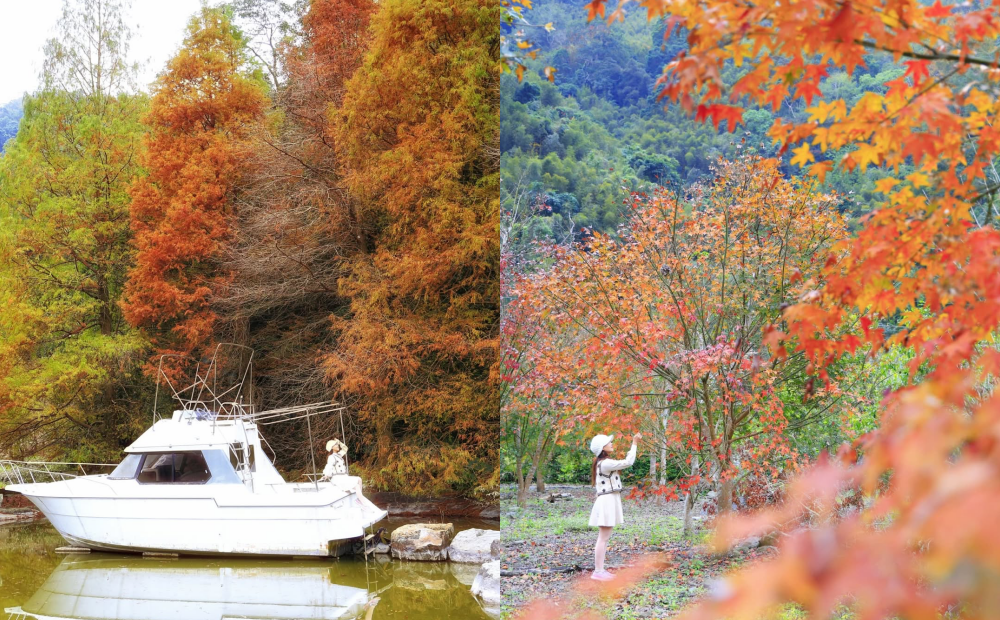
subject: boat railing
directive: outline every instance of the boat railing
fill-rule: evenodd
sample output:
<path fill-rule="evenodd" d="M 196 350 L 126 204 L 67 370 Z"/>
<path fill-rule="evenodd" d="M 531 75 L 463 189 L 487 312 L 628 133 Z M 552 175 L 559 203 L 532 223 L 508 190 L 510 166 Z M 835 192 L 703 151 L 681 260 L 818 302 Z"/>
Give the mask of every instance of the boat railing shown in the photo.
<path fill-rule="evenodd" d="M 14 484 L 25 484 L 61 481 L 79 477 L 111 472 L 117 465 L 110 464 L 57 462 L 0 460 L 0 484 L 6 486 Z"/>
<path fill-rule="evenodd" d="M 254 400 L 253 349 L 237 343 L 218 343 L 209 360 L 201 361 L 184 354 L 165 354 L 160 357 L 153 405 L 153 425 L 160 419 L 159 400 L 162 386 L 185 411 L 192 411 L 199 418 L 213 421 L 213 433 L 217 422 L 242 421 L 245 436 L 247 423 L 258 426 L 299 421 L 305 422 L 310 451 L 312 474 L 318 474 L 311 417 L 339 414 L 341 437 L 346 437 L 343 416 L 346 407 L 334 402 L 320 402 L 260 411 Z M 184 388 L 175 384 L 175 364 L 187 364 L 191 371 L 192 382 Z M 248 456 L 233 455 L 237 465 L 249 463 Z M 250 471 L 239 472 L 242 479 L 253 482 L 254 478 Z M 244 445 L 248 449 L 249 441 L 244 438 Z M 314 479 L 314 486 L 318 491 L 318 484 Z"/>
<path fill-rule="evenodd" d="M 226 418 L 246 418 L 253 415 L 255 408 L 253 400 L 253 389 L 245 389 L 253 384 L 253 349 L 236 343 L 219 343 L 215 348 L 211 358 L 204 362 L 183 354 L 163 354 L 159 360 L 153 410 L 155 423 L 159 418 L 159 402 L 161 386 L 169 390 L 172 398 L 186 410 L 203 411 Z M 175 368 L 177 364 L 189 364 L 193 371 L 192 382 L 185 387 L 176 384 Z M 233 368 L 225 362 L 230 358 L 237 361 Z"/>
<path fill-rule="evenodd" d="M 7 614 L 7 620 L 34 620 L 36 616 L 30 615 L 30 616 L 19 607 L 12 608 L 7 608 L 3 611 Z"/>

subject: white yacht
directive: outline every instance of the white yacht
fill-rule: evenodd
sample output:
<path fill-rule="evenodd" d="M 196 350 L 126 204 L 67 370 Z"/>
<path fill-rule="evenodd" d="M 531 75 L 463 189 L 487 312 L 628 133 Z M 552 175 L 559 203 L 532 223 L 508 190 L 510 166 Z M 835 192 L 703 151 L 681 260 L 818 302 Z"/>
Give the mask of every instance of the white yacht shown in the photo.
<path fill-rule="evenodd" d="M 360 477 L 336 474 L 329 480 L 320 480 L 313 455 L 313 471 L 310 482 L 285 482 L 264 451 L 259 426 L 292 420 L 305 420 L 312 443 L 310 418 L 343 411 L 334 404 L 317 404 L 256 413 L 252 402 L 243 405 L 242 390 L 252 372 L 252 352 L 233 386 L 219 392 L 217 388 L 219 349 L 204 373 L 196 370 L 194 383 L 183 390 L 175 390 L 161 367 L 160 377 L 181 406 L 161 419 L 154 403 L 154 424 L 125 450 L 125 458 L 109 473 L 80 476 L 57 470 L 50 464 L 0 461 L 0 479 L 9 482 L 3 492 L 20 494 L 31 500 L 71 545 L 104 551 L 291 556 L 337 556 L 388 514 L 363 496 Z"/>

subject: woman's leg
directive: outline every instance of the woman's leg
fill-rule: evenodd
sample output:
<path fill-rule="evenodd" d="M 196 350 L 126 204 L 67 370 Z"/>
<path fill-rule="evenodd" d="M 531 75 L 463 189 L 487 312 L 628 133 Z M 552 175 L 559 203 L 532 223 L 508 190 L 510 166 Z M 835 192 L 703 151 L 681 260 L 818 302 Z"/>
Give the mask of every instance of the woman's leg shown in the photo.
<path fill-rule="evenodd" d="M 604 563 L 606 552 L 607 543 L 614 528 L 610 526 L 600 526 L 595 549 L 595 571 L 604 571 Z"/>

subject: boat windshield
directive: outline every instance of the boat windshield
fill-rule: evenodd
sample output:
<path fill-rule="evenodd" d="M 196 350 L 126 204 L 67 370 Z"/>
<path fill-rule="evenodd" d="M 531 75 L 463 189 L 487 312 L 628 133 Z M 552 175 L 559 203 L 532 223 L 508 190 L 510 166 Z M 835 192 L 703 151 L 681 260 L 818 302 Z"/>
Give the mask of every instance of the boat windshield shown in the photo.
<path fill-rule="evenodd" d="M 109 476 L 109 479 L 128 480 L 135 478 L 142 458 L 141 454 L 128 454 L 124 459 L 114 470 Z"/>

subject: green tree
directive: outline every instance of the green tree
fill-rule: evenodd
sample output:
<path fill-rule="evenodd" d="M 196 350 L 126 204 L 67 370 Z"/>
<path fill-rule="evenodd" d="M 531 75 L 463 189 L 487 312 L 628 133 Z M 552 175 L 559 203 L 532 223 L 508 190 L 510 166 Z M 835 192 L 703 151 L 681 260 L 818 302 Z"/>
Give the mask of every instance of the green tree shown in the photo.
<path fill-rule="evenodd" d="M 56 38 L 46 44 L 42 90 L 27 98 L 20 130 L 0 160 L 0 347 L 0 452 L 13 455 L 74 453 L 80 459 L 118 453 L 118 438 L 130 435 L 134 409 L 119 400 L 126 392 L 134 395 L 135 367 L 143 342 L 125 322 L 117 305 L 131 260 L 127 185 L 136 173 L 141 131 L 139 120 L 147 99 L 134 90 L 135 66 L 128 62 L 129 31 L 123 20 L 123 3 L 113 0 L 76 0 L 65 3 Z"/>

